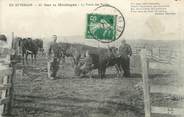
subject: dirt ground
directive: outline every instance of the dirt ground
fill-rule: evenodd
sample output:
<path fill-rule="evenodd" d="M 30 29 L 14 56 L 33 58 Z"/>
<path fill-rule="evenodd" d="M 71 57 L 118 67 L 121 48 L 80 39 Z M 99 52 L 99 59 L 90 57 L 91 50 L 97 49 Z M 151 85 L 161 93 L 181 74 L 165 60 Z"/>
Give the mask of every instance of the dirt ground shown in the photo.
<path fill-rule="evenodd" d="M 46 64 L 46 60 L 42 58 L 35 64 L 30 64 L 23 67 L 21 64 L 17 65 L 17 69 L 23 69 L 23 75 L 24 76 L 20 77 L 20 73 L 14 80 L 14 94 L 13 115 L 16 117 L 144 117 L 144 108 L 142 91 L 136 89 L 135 86 L 138 83 L 142 81 L 141 77 L 136 75 L 131 78 L 117 78 L 113 75 L 115 72 L 113 68 L 108 68 L 108 72 L 107 78 L 103 79 L 95 78 L 97 77 L 91 79 L 86 77 L 84 78 L 75 77 L 71 65 L 69 61 L 62 66 L 61 65 L 58 74 L 58 79 L 53 80 L 47 79 Z M 152 83 L 160 83 L 161 85 L 168 82 L 163 82 L 161 80 L 162 75 L 152 75 Z M 163 98 L 158 97 L 160 96 L 155 96 L 152 103 L 155 104 L 160 101 L 163 102 Z M 173 83 L 173 78 L 169 81 Z M 171 77 L 170 75 L 166 77 Z M 169 115 L 165 117 L 170 117 Z"/>

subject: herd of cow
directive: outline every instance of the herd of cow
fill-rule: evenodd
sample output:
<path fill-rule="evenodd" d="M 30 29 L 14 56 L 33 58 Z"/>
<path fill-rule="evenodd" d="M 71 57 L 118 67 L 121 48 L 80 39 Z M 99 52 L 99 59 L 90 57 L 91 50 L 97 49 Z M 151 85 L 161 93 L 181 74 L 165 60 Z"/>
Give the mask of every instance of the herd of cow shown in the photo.
<path fill-rule="evenodd" d="M 107 68 L 111 66 L 115 66 L 117 73 L 118 76 L 122 76 L 123 71 L 122 69 L 122 65 L 123 63 L 119 56 L 116 53 L 117 48 L 113 47 L 109 47 L 108 49 L 103 48 L 99 48 L 85 45 L 80 44 L 62 43 L 60 41 L 58 48 L 62 55 L 61 57 L 64 62 L 65 60 L 65 58 L 70 57 L 72 58 L 72 67 L 73 65 L 75 75 L 79 75 L 78 76 L 82 74 L 82 72 L 80 71 L 78 66 L 80 61 L 85 55 L 86 50 L 88 50 L 90 55 L 92 59 L 93 66 L 89 72 L 87 73 L 91 73 L 92 70 L 96 69 L 98 70 L 98 74 L 100 78 L 104 78 L 105 77 L 106 69 Z M 43 51 L 47 49 L 44 48 L 43 50 L 43 40 L 39 39 L 23 38 L 16 38 L 14 42 L 14 48 L 16 48 L 18 47 L 22 54 L 21 54 L 23 62 L 23 65 L 25 60 L 28 61 L 28 55 L 31 55 L 32 61 L 36 60 L 37 55 L 39 51 Z"/>
<path fill-rule="evenodd" d="M 38 51 L 43 49 L 43 40 L 39 39 L 26 38 L 22 38 L 18 37 L 13 40 L 13 44 L 11 45 L 13 45 L 13 49 L 17 50 L 19 50 L 15 52 L 20 53 L 21 53 L 23 59 L 22 60 L 24 65 L 24 63 L 25 59 L 27 64 L 28 60 L 28 55 L 31 55 L 32 61 L 32 63 L 34 59 L 35 60 L 35 62 L 37 57 Z"/>

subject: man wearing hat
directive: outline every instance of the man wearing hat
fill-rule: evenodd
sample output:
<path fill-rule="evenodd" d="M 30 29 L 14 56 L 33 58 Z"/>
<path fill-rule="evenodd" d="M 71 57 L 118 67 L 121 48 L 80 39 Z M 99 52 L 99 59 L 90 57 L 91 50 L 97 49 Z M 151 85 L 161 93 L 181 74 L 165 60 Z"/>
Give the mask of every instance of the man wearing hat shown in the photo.
<path fill-rule="evenodd" d="M 132 50 L 130 45 L 128 44 L 127 44 L 125 39 L 124 38 L 121 42 L 121 44 L 119 48 L 119 52 L 121 59 L 121 67 L 123 68 L 124 72 L 124 76 L 126 77 L 130 77 L 130 57 L 132 54 Z"/>
<path fill-rule="evenodd" d="M 61 51 L 60 53 L 59 47 L 56 41 L 57 41 L 57 37 L 58 36 L 54 35 L 52 36 L 53 42 L 51 42 L 49 47 L 48 54 L 48 77 L 51 79 L 55 79 L 57 74 L 58 69 L 59 71 L 59 66 L 61 55 Z"/>

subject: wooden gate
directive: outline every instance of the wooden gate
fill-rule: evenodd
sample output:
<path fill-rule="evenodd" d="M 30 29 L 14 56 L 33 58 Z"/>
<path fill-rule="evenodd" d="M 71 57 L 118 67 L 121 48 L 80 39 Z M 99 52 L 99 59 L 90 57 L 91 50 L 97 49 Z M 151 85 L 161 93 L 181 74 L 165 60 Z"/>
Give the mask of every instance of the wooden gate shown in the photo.
<path fill-rule="evenodd" d="M 167 94 L 180 96 L 184 96 L 184 91 L 183 89 L 179 89 L 176 87 L 172 86 L 164 86 L 156 85 L 152 86 L 150 85 L 149 76 L 149 61 L 146 55 L 147 55 L 147 53 L 146 49 L 143 49 L 141 52 L 141 62 L 142 72 L 143 84 L 144 100 L 144 105 L 145 117 L 151 117 L 151 113 L 162 114 L 166 114 L 174 116 L 184 116 L 184 108 L 177 108 L 167 107 L 151 106 L 150 95 L 152 93 Z"/>

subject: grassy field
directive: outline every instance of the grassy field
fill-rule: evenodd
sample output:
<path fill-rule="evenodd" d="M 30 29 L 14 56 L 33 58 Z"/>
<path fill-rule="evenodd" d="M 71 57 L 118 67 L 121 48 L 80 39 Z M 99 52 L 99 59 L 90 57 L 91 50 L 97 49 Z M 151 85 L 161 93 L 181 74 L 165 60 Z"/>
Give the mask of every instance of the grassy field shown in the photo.
<path fill-rule="evenodd" d="M 47 79 L 46 64 L 46 59 L 40 59 L 36 64 L 23 66 L 21 64 L 16 66 L 19 69 L 23 69 L 23 77 L 17 76 L 14 80 L 15 84 L 13 85 L 15 86 L 14 90 L 15 92 L 13 108 L 13 115 L 16 117 L 144 117 L 144 110 L 143 97 L 142 90 L 138 90 L 135 86 L 142 81 L 140 75 L 135 75 L 131 78 L 116 78 L 114 68 L 108 68 L 107 73 L 107 78 L 103 79 L 100 79 L 96 77 L 91 79 L 86 77 L 87 78 L 80 78 L 74 76 L 73 69 L 69 61 L 62 65 L 60 65 L 60 69 L 58 73 L 58 79 L 53 80 Z M 151 83 L 161 85 L 165 84 L 169 84 L 173 85 L 178 83 L 175 75 L 171 76 L 173 75 L 163 70 L 161 74 L 153 74 L 149 77 L 151 78 Z M 152 95 L 152 104 L 156 105 L 160 102 L 165 103 L 174 101 L 170 100 L 162 101 L 166 98 L 156 95 Z M 164 78 L 169 78 L 169 80 L 165 81 Z M 164 115 L 156 117 L 164 117 Z M 165 115 L 165 117 L 171 117 L 166 115 Z M 155 73 L 158 73 L 158 69 Z"/>

